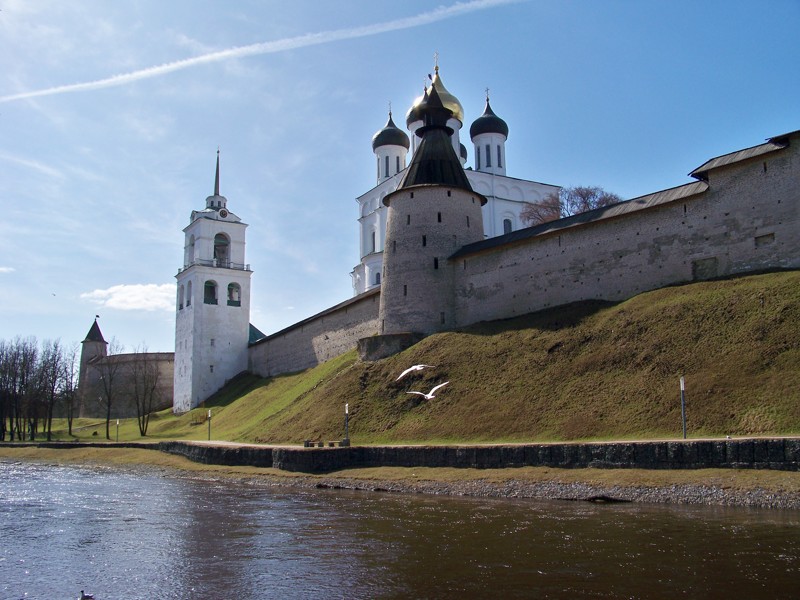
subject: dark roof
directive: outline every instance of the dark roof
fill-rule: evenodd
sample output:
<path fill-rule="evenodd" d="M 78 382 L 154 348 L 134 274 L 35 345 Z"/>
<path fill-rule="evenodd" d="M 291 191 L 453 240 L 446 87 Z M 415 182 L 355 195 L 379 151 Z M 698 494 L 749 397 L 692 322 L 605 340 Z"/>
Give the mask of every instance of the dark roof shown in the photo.
<path fill-rule="evenodd" d="M 789 137 L 800 132 L 796 131 L 767 139 L 766 143 L 734 152 L 710 159 L 694 170 L 688 175 L 707 182 L 707 174 L 710 170 L 745 160 L 750 159 L 779 150 L 783 149 L 789 145 Z"/>
<path fill-rule="evenodd" d="M 373 150 L 381 146 L 390 145 L 402 146 L 409 150 L 410 144 L 407 134 L 397 127 L 394 123 L 390 112 L 387 124 L 372 137 L 372 146 Z"/>
<path fill-rule="evenodd" d="M 445 125 L 453 112 L 443 106 L 435 87 L 432 87 L 426 99 L 419 107 L 426 124 L 415 132 L 422 138 L 409 166 L 399 185 L 397 190 L 420 185 L 443 185 L 473 191 L 459 159 L 453 147 L 450 135 L 453 131 Z"/>
<path fill-rule="evenodd" d="M 249 324 L 249 338 L 248 343 L 252 344 L 257 341 L 266 337 L 266 334 L 257 329 L 253 324 Z"/>
<path fill-rule="evenodd" d="M 508 234 L 487 239 L 464 246 L 450 257 L 452 259 L 536 237 L 561 231 L 574 227 L 596 222 L 651 208 L 703 193 L 709 188 L 708 184 L 704 182 L 694 182 L 596 209 L 568 217 L 515 231 Z"/>
<path fill-rule="evenodd" d="M 84 341 L 87 342 L 99 342 L 106 343 L 101 332 L 98 324 L 96 320 L 95 320 L 88 333 Z"/>
<path fill-rule="evenodd" d="M 498 133 L 508 138 L 509 129 L 505 121 L 497 116 L 492 110 L 487 97 L 484 113 L 477 119 L 473 122 L 470 128 L 470 138 L 473 139 L 480 134 L 489 133 Z"/>

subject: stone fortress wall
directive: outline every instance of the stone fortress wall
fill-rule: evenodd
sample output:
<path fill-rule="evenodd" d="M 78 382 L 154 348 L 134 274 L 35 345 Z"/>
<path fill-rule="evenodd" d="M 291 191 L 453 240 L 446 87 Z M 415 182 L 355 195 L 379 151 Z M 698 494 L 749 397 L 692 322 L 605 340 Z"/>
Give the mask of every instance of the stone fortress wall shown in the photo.
<path fill-rule="evenodd" d="M 691 173 L 698 181 L 558 221 L 474 243 L 440 259 L 443 268 L 452 269 L 454 287 L 444 293 L 453 295 L 455 321 L 450 328 L 520 315 L 576 301 L 594 299 L 619 301 L 649 290 L 680 283 L 772 269 L 800 268 L 800 131 L 770 139 L 766 144 L 716 158 Z M 380 333 L 379 290 L 375 289 L 335 306 L 252 345 L 249 350 L 249 370 L 264 377 L 306 369 L 355 348 L 357 341 Z M 445 303 L 451 299 L 436 298 Z"/>

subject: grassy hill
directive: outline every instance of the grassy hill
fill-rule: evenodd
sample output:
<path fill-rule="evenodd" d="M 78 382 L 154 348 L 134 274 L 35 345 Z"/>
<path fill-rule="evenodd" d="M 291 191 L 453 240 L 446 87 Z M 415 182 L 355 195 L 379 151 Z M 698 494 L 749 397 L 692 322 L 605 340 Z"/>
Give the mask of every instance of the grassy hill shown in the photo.
<path fill-rule="evenodd" d="M 168 412 L 156 415 L 150 425 L 149 438 L 205 439 L 208 434 L 205 416 L 209 407 L 213 410 L 213 439 L 266 443 L 299 443 L 306 439 L 334 440 L 343 437 L 344 404 L 350 406 L 350 437 L 356 444 L 389 443 L 505 442 L 680 437 L 681 431 L 679 376 L 685 376 L 689 436 L 800 434 L 800 272 L 790 271 L 664 288 L 620 303 L 586 302 L 428 337 L 399 355 L 378 362 L 360 363 L 354 351 L 305 372 L 267 379 L 248 376 L 234 381 L 201 408 L 176 418 Z M 430 401 L 405 393 L 409 390 L 426 391 L 445 380 L 451 382 Z M 399 372 L 416 363 L 437 365 L 396 382 Z"/>

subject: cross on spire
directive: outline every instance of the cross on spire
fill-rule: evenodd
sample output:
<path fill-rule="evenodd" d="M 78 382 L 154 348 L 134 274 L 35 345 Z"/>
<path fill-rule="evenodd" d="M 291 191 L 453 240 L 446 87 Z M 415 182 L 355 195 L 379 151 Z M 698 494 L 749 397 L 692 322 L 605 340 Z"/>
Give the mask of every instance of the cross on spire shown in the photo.
<path fill-rule="evenodd" d="M 438 64 L 439 54 L 437 50 L 434 54 L 435 69 L 435 73 L 438 74 L 439 66 Z"/>

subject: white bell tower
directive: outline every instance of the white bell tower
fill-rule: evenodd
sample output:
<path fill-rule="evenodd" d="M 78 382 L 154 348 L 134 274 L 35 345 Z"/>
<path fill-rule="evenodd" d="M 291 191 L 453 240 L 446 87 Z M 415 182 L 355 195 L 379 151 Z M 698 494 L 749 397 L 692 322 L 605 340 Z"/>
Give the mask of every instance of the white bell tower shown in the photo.
<path fill-rule="evenodd" d="M 206 199 L 206 209 L 191 212 L 190 223 L 184 230 L 185 238 L 183 265 L 176 276 L 177 291 L 173 413 L 183 413 L 199 405 L 232 378 L 248 368 L 247 350 L 249 337 L 250 283 L 252 272 L 245 262 L 245 230 L 247 225 L 227 209 L 227 199 L 219 192 L 219 150 L 217 156 L 214 194 Z"/>

